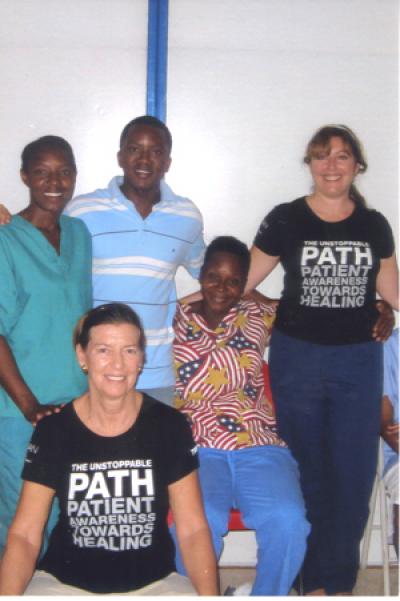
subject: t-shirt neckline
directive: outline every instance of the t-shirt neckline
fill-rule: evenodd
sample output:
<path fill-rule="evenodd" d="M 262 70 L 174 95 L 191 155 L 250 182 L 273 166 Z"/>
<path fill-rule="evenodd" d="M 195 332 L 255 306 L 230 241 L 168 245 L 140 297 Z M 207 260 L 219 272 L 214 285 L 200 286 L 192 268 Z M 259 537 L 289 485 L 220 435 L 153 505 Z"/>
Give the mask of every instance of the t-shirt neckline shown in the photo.
<path fill-rule="evenodd" d="M 318 216 L 312 209 L 307 202 L 307 196 L 303 196 L 300 200 L 302 201 L 303 206 L 308 213 L 316 220 L 326 226 L 333 226 L 342 224 L 347 222 L 353 219 L 358 212 L 359 206 L 355 202 L 354 209 L 351 214 L 347 217 L 343 219 L 336 221 L 327 221 Z"/>
<path fill-rule="evenodd" d="M 146 394 L 142 392 L 143 399 L 137 416 L 135 421 L 128 429 L 121 433 L 117 435 L 113 436 L 105 436 L 97 433 L 92 430 L 87 426 L 83 422 L 78 415 L 72 401 L 70 404 L 71 408 L 71 414 L 74 421 L 79 425 L 80 429 L 93 436 L 104 440 L 116 441 L 118 439 L 122 439 L 127 436 L 128 436 L 136 429 L 138 424 L 141 420 L 144 412 L 147 408 L 148 403 L 148 399 Z"/>

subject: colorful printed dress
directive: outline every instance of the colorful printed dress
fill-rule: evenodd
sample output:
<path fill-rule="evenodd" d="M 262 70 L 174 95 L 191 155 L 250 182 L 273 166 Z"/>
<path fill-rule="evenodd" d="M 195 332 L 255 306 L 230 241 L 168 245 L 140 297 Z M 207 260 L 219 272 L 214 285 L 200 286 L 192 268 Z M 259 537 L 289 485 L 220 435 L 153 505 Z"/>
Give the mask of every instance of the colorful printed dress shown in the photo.
<path fill-rule="evenodd" d="M 174 326 L 175 330 L 174 352 L 176 375 L 176 407 L 186 415 L 191 425 L 194 438 L 198 446 L 228 450 L 265 445 L 287 446 L 276 434 L 276 424 L 271 400 L 265 397 L 262 365 L 264 351 L 269 341 L 274 316 L 269 315 L 266 306 L 253 301 L 241 300 L 226 316 L 216 330 L 210 329 L 201 315 L 194 313 L 190 305 L 178 305 Z"/>
<path fill-rule="evenodd" d="M 177 406 L 186 416 L 191 424 L 193 436 L 199 448 L 199 476 L 203 501 L 217 559 L 221 556 L 231 508 L 238 508 L 247 528 L 255 531 L 257 543 L 257 567 L 251 595 L 287 595 L 294 579 L 303 562 L 309 530 L 300 485 L 297 465 L 285 443 L 278 437 L 272 402 L 264 396 L 263 354 L 270 337 L 273 317 L 268 314 L 267 307 L 253 301 L 241 300 L 225 317 L 215 330 L 209 328 L 205 320 L 188 305 L 179 305 L 175 320 L 175 338 L 174 347 L 176 374 Z M 186 574 L 178 546 L 175 561 L 178 573 Z"/>

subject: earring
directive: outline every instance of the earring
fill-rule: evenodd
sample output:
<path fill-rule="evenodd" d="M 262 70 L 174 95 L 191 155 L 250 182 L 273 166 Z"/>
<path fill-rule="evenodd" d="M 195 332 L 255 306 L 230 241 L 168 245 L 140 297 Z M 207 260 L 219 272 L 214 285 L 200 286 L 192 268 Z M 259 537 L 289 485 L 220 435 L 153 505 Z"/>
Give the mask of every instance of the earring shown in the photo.
<path fill-rule="evenodd" d="M 86 365 L 85 364 L 81 364 L 83 365 L 80 365 L 81 369 L 82 369 L 83 373 L 87 374 L 88 373 L 88 369 Z"/>

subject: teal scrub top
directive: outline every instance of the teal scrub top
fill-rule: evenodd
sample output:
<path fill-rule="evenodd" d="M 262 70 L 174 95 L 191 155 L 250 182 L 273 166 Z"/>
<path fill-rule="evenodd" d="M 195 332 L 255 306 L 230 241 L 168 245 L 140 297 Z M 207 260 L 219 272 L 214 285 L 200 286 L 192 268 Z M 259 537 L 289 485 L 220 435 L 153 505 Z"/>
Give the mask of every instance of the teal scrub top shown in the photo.
<path fill-rule="evenodd" d="M 58 404 L 69 401 L 84 392 L 87 386 L 86 378 L 82 372 L 76 359 L 72 341 L 73 330 L 78 320 L 92 305 L 91 278 L 91 237 L 82 221 L 62 215 L 60 219 L 61 237 L 59 254 L 38 229 L 20 216 L 14 216 L 9 224 L 0 228 L 0 334 L 7 340 L 23 378 L 41 404 Z M 21 412 L 0 385 L 0 417 L 22 416 Z"/>

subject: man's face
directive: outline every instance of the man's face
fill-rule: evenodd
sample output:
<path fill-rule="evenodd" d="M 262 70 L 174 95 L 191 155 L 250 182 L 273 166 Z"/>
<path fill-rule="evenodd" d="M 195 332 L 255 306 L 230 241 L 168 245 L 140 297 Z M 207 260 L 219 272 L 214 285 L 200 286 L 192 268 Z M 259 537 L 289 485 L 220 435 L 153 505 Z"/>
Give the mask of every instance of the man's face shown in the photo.
<path fill-rule="evenodd" d="M 164 133 L 161 129 L 146 125 L 131 126 L 118 154 L 118 162 L 124 173 L 124 185 L 126 189 L 134 192 L 159 191 L 160 182 L 164 175 L 168 171 L 171 161 L 170 154 L 167 142 Z"/>

